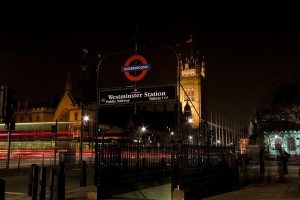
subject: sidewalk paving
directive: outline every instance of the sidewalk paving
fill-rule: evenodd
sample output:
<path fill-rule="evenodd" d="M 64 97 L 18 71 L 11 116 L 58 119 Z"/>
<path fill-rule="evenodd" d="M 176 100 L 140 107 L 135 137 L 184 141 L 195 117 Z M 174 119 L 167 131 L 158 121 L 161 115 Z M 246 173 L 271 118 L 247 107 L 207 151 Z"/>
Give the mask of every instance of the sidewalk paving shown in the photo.
<path fill-rule="evenodd" d="M 142 194 L 137 191 L 125 193 L 123 194 L 117 195 L 111 198 L 108 199 L 111 200 L 141 200 L 146 198 L 148 200 L 170 200 L 171 198 L 170 188 L 170 184 L 166 184 L 164 185 L 150 188 L 142 190 Z M 84 187 L 80 187 L 66 188 L 65 193 L 65 199 L 68 200 L 84 200 L 89 199 L 88 197 L 88 193 L 90 193 L 94 191 L 96 191 L 96 189 L 94 185 L 89 185 Z M 24 193 L 14 193 L 6 192 L 5 195 L 5 199 L 10 200 L 32 200 L 32 197 Z M 46 198 L 44 199 L 50 199 L 49 194 L 50 196 L 50 192 L 46 192 Z M 104 200 L 109 200 L 107 199 L 101 199 Z M 39 197 L 36 198 L 39 199 Z"/>
<path fill-rule="evenodd" d="M 202 199 L 205 200 L 251 200 L 272 200 L 277 199 L 296 200 L 300 200 L 300 178 L 298 172 L 300 166 L 288 166 L 288 172 L 285 176 L 286 183 L 277 183 L 278 177 L 278 173 L 275 166 L 266 166 L 266 174 L 259 174 L 259 167 L 254 165 L 251 173 L 248 178 L 252 180 L 252 184 L 248 185 L 237 190 L 213 196 Z M 141 194 L 138 191 L 117 195 L 109 199 L 120 200 L 146 199 L 151 200 L 171 200 L 171 191 L 170 184 L 163 185 L 141 190 Z M 65 194 L 65 200 L 79 200 L 88 199 L 88 193 L 96 190 L 95 185 L 88 185 L 84 187 L 66 187 Z M 33 198 L 21 193 L 8 193 L 7 191 L 5 198 L 11 200 L 28 200 Z M 46 199 L 49 199 L 49 193 L 47 190 L 46 195 Z"/>
<path fill-rule="evenodd" d="M 255 183 L 235 191 L 230 192 L 210 197 L 205 198 L 202 200 L 254 200 L 272 200 L 276 199 L 295 200 L 300 200 L 300 179 L 298 174 L 293 173 L 286 175 L 286 183 L 277 183 L 277 178 L 275 174 L 271 175 L 271 177 L 267 174 L 261 176 L 262 182 Z M 143 195 L 136 191 L 115 196 L 109 200 L 139 200 L 143 199 L 154 200 L 171 200 L 170 184 L 159 186 L 142 190 L 141 191 Z M 66 200 L 84 200 L 88 199 L 88 192 L 95 191 L 95 186 L 89 185 L 90 186 L 82 187 L 66 188 L 65 197 Z M 15 200 L 19 199 L 28 200 L 33 198 L 23 195 L 18 195 L 6 194 L 6 199 Z M 49 194 L 48 192 L 45 199 L 49 199 Z"/>
<path fill-rule="evenodd" d="M 300 200 L 300 177 L 298 173 L 299 166 L 288 166 L 288 174 L 285 175 L 285 183 L 278 183 L 279 176 L 276 170 L 276 166 L 270 167 L 267 166 L 266 173 L 264 174 L 259 174 L 258 169 L 255 174 L 251 175 L 255 177 L 248 177 L 254 181 L 253 183 L 238 190 L 202 199 L 205 200 L 248 200 L 272 200 L 276 199 L 293 200 Z"/>

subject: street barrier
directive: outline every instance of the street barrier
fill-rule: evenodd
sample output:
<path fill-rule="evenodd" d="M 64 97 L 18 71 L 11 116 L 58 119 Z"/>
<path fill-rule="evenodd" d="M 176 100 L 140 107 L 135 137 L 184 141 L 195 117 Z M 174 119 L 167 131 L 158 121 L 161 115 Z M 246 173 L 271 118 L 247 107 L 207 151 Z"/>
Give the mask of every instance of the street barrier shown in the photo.
<path fill-rule="evenodd" d="M 86 161 L 82 160 L 81 163 L 81 168 L 80 183 L 80 187 L 82 187 L 86 186 Z"/>
<path fill-rule="evenodd" d="M 5 180 L 1 179 L 0 180 L 0 200 L 5 200 Z"/>

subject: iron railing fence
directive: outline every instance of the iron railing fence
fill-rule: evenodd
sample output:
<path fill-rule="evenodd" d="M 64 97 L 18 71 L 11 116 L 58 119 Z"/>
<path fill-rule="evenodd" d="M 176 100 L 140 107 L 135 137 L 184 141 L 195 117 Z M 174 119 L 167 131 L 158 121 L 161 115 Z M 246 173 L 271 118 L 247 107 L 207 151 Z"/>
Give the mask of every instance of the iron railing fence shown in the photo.
<path fill-rule="evenodd" d="M 95 184 L 100 185 L 108 196 L 125 190 L 137 190 L 141 185 L 150 180 L 154 180 L 158 181 L 168 177 L 170 180 L 173 188 L 180 186 L 182 188 L 187 189 L 195 185 L 219 180 L 231 174 L 229 168 L 226 162 L 226 154 L 232 155 L 233 149 L 229 147 L 215 147 L 204 145 L 176 144 L 174 145 L 156 145 L 103 143 L 105 144 L 99 144 L 97 151 L 99 155 L 95 161 L 96 167 L 96 175 Z"/>

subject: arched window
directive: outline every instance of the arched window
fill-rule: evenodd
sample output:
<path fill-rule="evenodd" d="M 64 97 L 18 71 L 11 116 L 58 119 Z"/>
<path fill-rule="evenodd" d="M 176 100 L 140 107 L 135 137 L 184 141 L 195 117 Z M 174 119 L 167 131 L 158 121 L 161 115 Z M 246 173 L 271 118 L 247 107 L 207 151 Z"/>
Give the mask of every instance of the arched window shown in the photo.
<path fill-rule="evenodd" d="M 69 110 L 64 110 L 61 114 L 58 120 L 58 121 L 63 122 L 69 122 L 70 120 L 70 114 Z"/>

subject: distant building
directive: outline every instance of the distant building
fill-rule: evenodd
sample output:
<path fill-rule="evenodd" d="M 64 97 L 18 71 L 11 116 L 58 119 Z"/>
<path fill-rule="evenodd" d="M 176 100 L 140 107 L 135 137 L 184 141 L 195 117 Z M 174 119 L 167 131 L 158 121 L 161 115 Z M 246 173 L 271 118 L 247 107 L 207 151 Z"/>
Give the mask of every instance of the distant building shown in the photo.
<path fill-rule="evenodd" d="M 18 104 L 13 114 L 16 123 L 22 123 L 45 122 L 56 122 L 56 120 L 59 122 L 72 122 L 69 128 L 71 132 L 72 131 L 75 136 L 80 134 L 80 131 L 82 115 L 85 115 L 89 117 L 89 122 L 91 122 L 87 125 L 91 127 L 90 132 L 94 128 L 95 118 L 95 102 L 85 103 L 83 110 L 82 107 L 82 98 L 78 97 L 74 97 L 72 93 L 72 85 L 68 76 L 65 86 L 65 91 L 56 108 L 52 108 L 48 105 L 42 104 L 29 104 L 26 99 L 23 103 L 20 99 L 18 102 Z"/>
<path fill-rule="evenodd" d="M 34 122 L 48 122 L 53 120 L 55 109 L 47 107 L 41 106 L 34 104 L 31 105 L 23 109 L 19 108 L 14 112 L 14 118 L 18 123 L 23 122 L 21 123 Z"/>
<path fill-rule="evenodd" d="M 292 155 L 299 155 L 300 151 L 300 125 L 291 119 L 299 118 L 297 113 L 278 113 L 270 111 L 257 111 L 255 115 L 255 119 L 253 131 L 253 135 L 249 138 L 253 141 L 252 143 L 259 145 L 259 148 L 264 148 L 269 157 L 274 157 L 277 153 L 277 152 L 281 147 L 285 151 Z"/>

